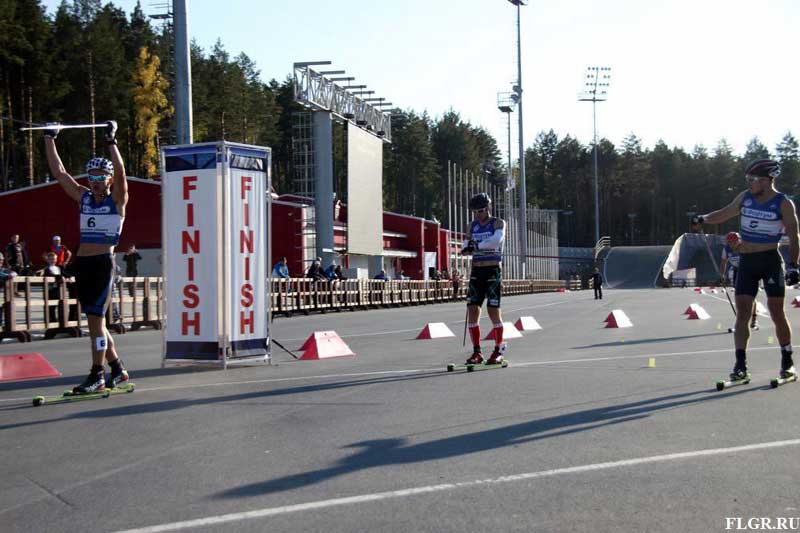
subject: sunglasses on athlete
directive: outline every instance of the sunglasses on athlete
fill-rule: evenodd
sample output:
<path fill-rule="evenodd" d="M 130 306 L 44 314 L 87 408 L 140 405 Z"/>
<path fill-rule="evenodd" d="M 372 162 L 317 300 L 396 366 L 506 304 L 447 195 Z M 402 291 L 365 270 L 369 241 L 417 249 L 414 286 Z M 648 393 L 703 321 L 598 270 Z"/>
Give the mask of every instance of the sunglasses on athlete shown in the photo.
<path fill-rule="evenodd" d="M 95 175 L 89 174 L 87 179 L 91 182 L 101 182 L 106 180 L 109 176 L 105 174 Z"/>

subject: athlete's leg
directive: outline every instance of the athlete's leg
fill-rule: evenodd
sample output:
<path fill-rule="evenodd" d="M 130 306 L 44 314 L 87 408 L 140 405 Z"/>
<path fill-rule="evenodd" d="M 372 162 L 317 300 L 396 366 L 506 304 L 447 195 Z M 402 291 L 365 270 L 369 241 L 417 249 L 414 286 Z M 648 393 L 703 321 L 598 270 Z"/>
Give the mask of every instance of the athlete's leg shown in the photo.
<path fill-rule="evenodd" d="M 105 330 L 105 334 L 107 347 L 105 357 L 107 362 L 110 364 L 117 361 L 119 358 L 115 347 L 115 343 L 109 331 L 106 326 Z"/>
<path fill-rule="evenodd" d="M 749 295 L 735 295 L 736 313 L 737 311 L 734 336 L 735 344 L 736 350 L 746 350 L 748 345 L 750 335 L 749 324 L 751 313 L 754 303 L 754 298 Z"/>
<path fill-rule="evenodd" d="M 767 307 L 775 327 L 776 336 L 781 346 L 791 344 L 791 328 L 786 316 L 784 306 L 785 297 L 767 297 Z"/>
<path fill-rule="evenodd" d="M 89 330 L 92 355 L 92 360 L 93 366 L 102 366 L 105 360 L 107 349 L 107 343 L 105 323 L 105 316 L 87 315 Z"/>

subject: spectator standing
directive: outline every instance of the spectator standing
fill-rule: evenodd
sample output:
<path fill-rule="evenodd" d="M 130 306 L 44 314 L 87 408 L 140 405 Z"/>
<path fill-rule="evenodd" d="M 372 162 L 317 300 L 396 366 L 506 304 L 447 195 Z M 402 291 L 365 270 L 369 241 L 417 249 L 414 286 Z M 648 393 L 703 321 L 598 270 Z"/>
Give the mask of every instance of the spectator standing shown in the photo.
<path fill-rule="evenodd" d="M 47 283 L 48 299 L 57 301 L 60 299 L 59 282 L 63 276 L 63 268 L 57 264 L 57 257 L 56 253 L 51 251 L 45 254 L 46 262 L 45 267 L 35 272 L 36 276 L 55 277 L 56 283 Z M 56 307 L 49 307 L 49 320 L 53 322 L 57 321 L 57 311 Z"/>
<path fill-rule="evenodd" d="M 0 253 L 0 283 L 4 283 L 5 281 L 14 277 L 18 274 L 15 271 L 9 268 L 2 253 Z M 0 308 L 0 327 L 2 327 L 3 322 L 4 312 Z"/>
<path fill-rule="evenodd" d="M 22 247 L 20 243 L 20 238 L 18 234 L 11 235 L 10 241 L 7 245 L 5 254 L 7 266 L 18 274 L 22 272 L 24 265 L 24 260 L 22 252 Z"/>
<path fill-rule="evenodd" d="M 123 256 L 123 260 L 126 264 L 125 277 L 136 277 L 139 275 L 138 268 L 138 263 L 142 258 L 138 252 L 135 245 L 130 246 L 127 252 Z M 129 295 L 133 298 L 136 288 L 136 282 L 129 282 L 128 289 Z"/>
<path fill-rule="evenodd" d="M 602 284 L 603 280 L 598 268 L 594 268 L 592 276 L 592 283 L 594 291 L 594 297 L 597 301 L 597 299 L 602 299 Z"/>
<path fill-rule="evenodd" d="M 142 256 L 138 252 L 135 245 L 131 245 L 128 250 L 123 256 L 123 260 L 126 265 L 125 277 L 138 277 L 138 262 L 142 260 Z"/>
<path fill-rule="evenodd" d="M 55 265 L 63 269 L 68 265 L 72 257 L 72 253 L 66 246 L 62 244 L 60 235 L 53 235 L 50 246 L 42 255 L 42 259 L 49 264 L 48 257 L 49 253 L 54 253 L 56 257 Z"/>

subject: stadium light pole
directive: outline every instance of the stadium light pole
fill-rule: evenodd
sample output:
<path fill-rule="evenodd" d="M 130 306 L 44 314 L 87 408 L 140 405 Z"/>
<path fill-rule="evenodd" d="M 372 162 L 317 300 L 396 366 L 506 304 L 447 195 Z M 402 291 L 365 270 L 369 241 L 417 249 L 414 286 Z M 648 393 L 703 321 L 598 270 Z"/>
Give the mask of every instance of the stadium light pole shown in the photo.
<path fill-rule="evenodd" d="M 594 177 L 593 183 L 594 193 L 595 243 L 599 242 L 600 238 L 599 223 L 600 225 L 599 212 L 598 158 L 597 134 L 596 119 L 596 102 L 607 100 L 607 90 L 610 85 L 611 67 L 595 67 L 587 67 L 584 85 L 584 92 L 580 94 L 579 101 L 588 101 L 592 102 L 593 116 L 593 155 Z"/>
<path fill-rule="evenodd" d="M 190 38 L 188 16 L 188 0 L 173 0 L 172 5 L 174 29 L 175 79 L 175 116 L 176 136 L 178 144 L 193 144 L 193 121 L 190 46 Z"/>
<path fill-rule="evenodd" d="M 521 275 L 524 280 L 527 276 L 526 267 L 528 254 L 527 237 L 527 208 L 526 179 L 524 155 L 523 120 L 521 52 L 521 43 L 520 16 L 521 6 L 526 5 L 528 0 L 507 0 L 512 4 L 516 6 L 517 15 L 516 19 L 517 31 L 517 83 L 514 85 L 513 90 L 517 97 L 518 115 L 518 125 L 519 133 L 518 137 L 519 149 L 520 184 L 519 191 L 519 223 L 520 227 L 519 238 L 521 261 Z"/>

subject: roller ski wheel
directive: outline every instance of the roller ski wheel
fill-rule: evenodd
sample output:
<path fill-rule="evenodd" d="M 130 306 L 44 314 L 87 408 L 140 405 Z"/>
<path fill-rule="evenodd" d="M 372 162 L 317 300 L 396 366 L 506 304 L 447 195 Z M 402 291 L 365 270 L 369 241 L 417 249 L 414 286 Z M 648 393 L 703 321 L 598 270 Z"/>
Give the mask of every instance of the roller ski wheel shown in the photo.
<path fill-rule="evenodd" d="M 748 384 L 751 382 L 752 376 L 748 371 L 744 378 L 732 379 L 730 377 L 726 380 L 720 380 L 716 382 L 716 390 L 721 391 L 725 389 Z"/>
<path fill-rule="evenodd" d="M 776 388 L 783 385 L 797 381 L 798 377 L 797 373 L 793 373 L 789 375 L 782 375 L 776 378 L 772 378 L 770 382 L 771 388 Z"/>

